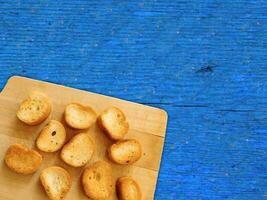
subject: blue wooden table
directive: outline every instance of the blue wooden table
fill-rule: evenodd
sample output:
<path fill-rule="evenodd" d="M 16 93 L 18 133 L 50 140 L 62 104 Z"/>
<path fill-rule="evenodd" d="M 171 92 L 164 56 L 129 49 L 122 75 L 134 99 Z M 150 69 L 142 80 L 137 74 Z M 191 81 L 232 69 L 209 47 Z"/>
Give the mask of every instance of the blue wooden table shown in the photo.
<path fill-rule="evenodd" d="M 113 96 L 165 109 L 169 115 L 167 135 L 155 199 L 204 200 L 224 199 L 229 200 L 256 200 L 267 199 L 267 20 L 267 5 L 265 0 L 212 0 L 185 0 L 178 1 L 163 0 L 145 1 L 139 0 L 125 1 L 113 0 L 98 1 L 88 0 L 64 1 L 50 0 L 44 1 L 0 0 L 0 88 L 4 86 L 8 78 L 13 75 L 19 75 Z"/>

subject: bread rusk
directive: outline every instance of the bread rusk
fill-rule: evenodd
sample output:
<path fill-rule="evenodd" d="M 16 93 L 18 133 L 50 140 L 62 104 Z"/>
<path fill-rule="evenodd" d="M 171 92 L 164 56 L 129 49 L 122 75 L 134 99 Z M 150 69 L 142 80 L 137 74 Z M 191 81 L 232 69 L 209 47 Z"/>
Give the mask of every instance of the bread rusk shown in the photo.
<path fill-rule="evenodd" d="M 119 200 L 141 200 L 142 196 L 142 194 L 140 188 L 138 184 L 133 178 L 125 176 L 126 177 L 121 177 L 117 180 L 116 185 L 116 191 L 118 199 Z"/>
<path fill-rule="evenodd" d="M 37 125 L 44 121 L 49 115 L 51 111 L 51 103 L 48 97 L 44 94 L 40 92 L 35 91 L 30 94 L 28 98 L 21 103 L 18 110 L 16 114 L 19 120 L 29 125 Z"/>
<path fill-rule="evenodd" d="M 107 151 L 108 152 L 108 156 L 110 160 L 118 164 L 126 165 L 128 164 L 132 164 L 138 160 L 139 160 L 142 154 L 142 150 L 141 145 L 137 140 L 133 139 L 129 139 L 127 140 L 122 140 L 115 143 L 110 146 Z"/>
<path fill-rule="evenodd" d="M 92 124 L 94 124 L 97 118 L 97 116 L 95 112 L 92 108 L 88 106 L 84 106 L 80 104 L 76 103 L 71 103 L 67 105 L 65 109 L 64 115 L 66 123 L 71 127 L 75 129 L 85 129 L 89 128 Z"/>
<path fill-rule="evenodd" d="M 82 183 L 85 193 L 90 199 L 95 200 L 106 199 L 111 196 L 114 191 L 114 183 L 113 179 L 111 166 L 106 162 L 104 161 L 98 161 L 93 164 L 85 169 L 82 175 Z"/>
<path fill-rule="evenodd" d="M 99 126 L 107 135 L 110 139 L 115 140 L 119 140 L 123 139 L 123 138 L 128 131 L 129 127 L 129 125 L 123 112 L 119 109 L 115 107 L 111 107 L 107 109 L 99 116 L 97 121 Z"/>
<path fill-rule="evenodd" d="M 42 130 L 39 135 L 36 141 L 36 145 L 39 150 L 46 152 L 53 152 L 57 151 L 63 146 L 66 139 L 66 132 L 64 127 L 61 122 L 60 122 L 56 120 L 51 120 Z"/>
<path fill-rule="evenodd" d="M 91 158 L 93 154 L 95 147 L 95 145 L 93 141 L 88 133 L 80 133 L 76 135 L 67 143 L 63 147 L 60 155 L 62 160 L 71 166 L 76 167 L 80 167 L 85 165 Z"/>
<path fill-rule="evenodd" d="M 40 180 L 43 187 L 48 197 L 52 200 L 62 200 L 66 195 L 69 190 L 70 190 L 71 186 L 71 177 L 70 175 L 64 168 L 56 166 L 51 166 L 53 167 L 49 167 L 43 170 L 40 175 Z"/>
<path fill-rule="evenodd" d="M 37 151 L 30 149 L 23 145 L 19 144 L 12 144 L 8 149 L 5 155 L 5 162 L 8 167 L 13 171 L 17 173 L 24 174 L 31 174 L 38 170 L 39 167 L 42 161 L 42 157 Z"/>

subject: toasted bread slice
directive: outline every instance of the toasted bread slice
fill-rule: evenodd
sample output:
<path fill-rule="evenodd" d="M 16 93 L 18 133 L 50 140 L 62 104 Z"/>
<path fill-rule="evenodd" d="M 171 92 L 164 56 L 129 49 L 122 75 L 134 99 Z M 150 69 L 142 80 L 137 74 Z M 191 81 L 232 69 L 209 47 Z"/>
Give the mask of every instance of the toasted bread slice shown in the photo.
<path fill-rule="evenodd" d="M 39 167 L 42 161 L 42 156 L 36 151 L 30 149 L 23 145 L 19 144 L 12 144 L 8 149 L 5 155 L 5 162 L 8 167 L 13 171 L 22 174 L 31 174 L 35 172 Z"/>
<path fill-rule="evenodd" d="M 133 178 L 125 176 L 126 177 L 121 177 L 117 180 L 116 185 L 116 190 L 118 198 L 118 200 L 141 200 L 142 196 L 140 188 L 136 181 Z"/>
<path fill-rule="evenodd" d="M 52 166 L 43 170 L 40 175 L 40 180 L 42 185 L 45 190 L 46 193 L 51 200 L 62 200 L 70 189 L 71 185 L 71 178 L 69 173 L 64 169 L 60 167 L 56 166 Z"/>
<path fill-rule="evenodd" d="M 108 156 L 110 160 L 118 164 L 122 164 L 126 165 L 128 164 L 132 164 L 138 160 L 139 160 L 142 154 L 142 149 L 140 144 L 137 140 L 131 139 L 127 140 L 125 140 L 119 141 L 111 145 L 108 149 Z"/>
<path fill-rule="evenodd" d="M 39 150 L 46 152 L 54 152 L 59 150 L 64 144 L 66 137 L 66 132 L 64 126 L 59 121 L 55 120 L 51 120 L 42 130 L 39 135 L 36 141 L 36 146 L 37 146 Z"/>
<path fill-rule="evenodd" d="M 82 178 L 82 182 L 85 193 L 90 199 L 94 200 L 107 199 L 114 191 L 114 184 L 111 167 L 107 162 L 103 161 L 97 161 L 92 165 L 86 168 L 83 173 Z"/>
<path fill-rule="evenodd" d="M 80 104 L 76 103 L 71 103 L 66 106 L 64 114 L 66 123 L 71 127 L 75 129 L 86 129 L 90 127 L 93 123 L 95 123 L 97 116 L 95 112 L 92 108 L 88 106 L 84 106 Z"/>
<path fill-rule="evenodd" d="M 74 167 L 80 167 L 85 165 L 91 158 L 93 154 L 95 147 L 93 146 L 95 146 L 93 141 L 88 133 L 80 133 L 75 136 L 66 144 L 64 146 L 61 152 L 61 159 L 68 164 Z"/>
<path fill-rule="evenodd" d="M 17 112 L 17 115 L 18 119 L 25 123 L 29 125 L 35 125 L 39 124 L 45 120 L 49 115 L 51 111 L 51 103 L 47 96 L 44 94 L 40 92 L 34 92 L 30 94 L 29 98 L 23 101 L 20 106 Z"/>
<path fill-rule="evenodd" d="M 110 139 L 115 140 L 119 140 L 123 139 L 123 138 L 128 131 L 129 127 L 129 125 L 123 112 L 119 109 L 115 107 L 111 107 L 107 109 L 99 116 L 98 120 L 98 124 L 101 129 L 107 134 Z"/>

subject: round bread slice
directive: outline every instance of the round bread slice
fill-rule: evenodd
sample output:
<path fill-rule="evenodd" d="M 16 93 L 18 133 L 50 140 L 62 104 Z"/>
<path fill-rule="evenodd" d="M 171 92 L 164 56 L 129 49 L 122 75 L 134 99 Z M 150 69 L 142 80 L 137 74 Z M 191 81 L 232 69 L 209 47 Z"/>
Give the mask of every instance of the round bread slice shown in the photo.
<path fill-rule="evenodd" d="M 75 136 L 66 144 L 63 147 L 60 155 L 62 160 L 71 166 L 76 167 L 80 167 L 85 165 L 91 158 L 93 154 L 94 150 L 94 143 L 89 134 L 87 133 L 80 133 Z"/>
<path fill-rule="evenodd" d="M 36 141 L 36 146 L 37 146 L 39 150 L 46 152 L 54 152 L 59 150 L 64 144 L 66 137 L 66 132 L 64 126 L 59 121 L 55 120 L 51 120 L 42 130 L 39 135 Z"/>
<path fill-rule="evenodd" d="M 47 96 L 44 94 L 40 92 L 34 92 L 29 95 L 28 99 L 27 99 L 22 102 L 17 112 L 17 116 L 19 120 L 29 125 L 37 125 L 44 121 L 49 115 L 51 111 L 51 103 Z"/>
<path fill-rule="evenodd" d="M 116 183 L 116 189 L 118 200 L 141 200 L 142 196 L 140 188 L 136 181 L 133 178 L 125 176 L 118 179 Z"/>
<path fill-rule="evenodd" d="M 23 145 L 19 144 L 12 144 L 8 149 L 5 155 L 5 162 L 8 167 L 13 171 L 22 174 L 31 174 L 35 172 L 39 167 L 42 161 L 42 157 L 37 151 L 33 150 L 30 149 Z"/>
<path fill-rule="evenodd" d="M 76 103 L 72 103 L 66 106 L 64 114 L 66 123 L 71 127 L 75 129 L 86 129 L 90 127 L 93 123 L 95 123 L 97 116 L 95 112 L 92 108 L 88 106 L 84 106 L 80 104 Z"/>
<path fill-rule="evenodd" d="M 142 154 L 142 150 L 141 145 L 137 140 L 133 139 L 127 139 L 129 140 L 125 140 L 119 141 L 111 145 L 108 149 L 108 156 L 110 160 L 118 164 L 126 165 L 128 164 L 132 164 L 138 160 L 139 160 Z"/>
<path fill-rule="evenodd" d="M 89 198 L 93 200 L 106 199 L 111 196 L 114 191 L 114 184 L 113 180 L 111 167 L 107 162 L 103 161 L 97 161 L 92 165 L 86 168 L 83 173 L 82 178 L 82 183 L 85 193 Z"/>
<path fill-rule="evenodd" d="M 128 131 L 129 127 L 129 125 L 123 112 L 119 109 L 115 107 L 111 107 L 107 109 L 98 117 L 98 124 L 101 129 L 105 132 L 110 139 L 115 140 L 119 140 L 123 139 L 123 138 Z"/>
<path fill-rule="evenodd" d="M 71 178 L 69 173 L 64 169 L 60 167 L 56 166 L 52 166 L 43 170 L 40 175 L 40 180 L 43 187 L 44 188 L 47 195 L 51 200 L 62 200 L 66 195 L 69 190 L 70 190 L 71 186 Z"/>

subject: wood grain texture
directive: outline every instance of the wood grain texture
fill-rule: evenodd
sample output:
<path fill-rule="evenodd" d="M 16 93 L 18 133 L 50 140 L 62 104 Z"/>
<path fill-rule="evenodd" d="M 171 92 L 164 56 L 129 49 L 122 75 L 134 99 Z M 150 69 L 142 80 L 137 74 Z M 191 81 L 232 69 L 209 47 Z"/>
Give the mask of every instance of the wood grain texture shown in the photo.
<path fill-rule="evenodd" d="M 8 81 L 0 95 L 0 113 L 4 113 L 1 117 L 0 136 L 0 140 L 4 142 L 4 147 L 0 149 L 1 158 L 3 158 L 8 146 L 5 146 L 16 143 L 18 139 L 23 141 L 21 143 L 27 142 L 29 146 L 35 148 L 35 142 L 41 128 L 45 126 L 50 119 L 60 120 L 64 124 L 63 115 L 65 106 L 72 102 L 77 102 L 83 105 L 90 105 L 99 114 L 109 107 L 114 106 L 119 107 L 125 114 L 130 125 L 129 132 L 125 137 L 127 139 L 133 138 L 139 140 L 142 146 L 142 155 L 139 161 L 129 166 L 116 165 L 111 162 L 114 179 L 114 183 L 120 176 L 132 176 L 137 180 L 142 190 L 144 199 L 154 199 L 154 195 L 162 153 L 167 123 L 167 116 L 165 111 L 159 109 L 117 99 L 110 97 L 53 84 L 16 76 L 12 76 Z M 52 103 L 52 113 L 46 121 L 39 126 L 28 126 L 18 120 L 16 116 L 16 111 L 23 100 L 33 91 L 40 91 L 47 95 Z M 70 173 L 73 180 L 73 184 L 77 187 L 73 187 L 65 199 L 87 199 L 79 187 L 81 173 L 83 168 L 73 168 L 68 166 L 58 158 L 58 153 L 41 153 L 44 157 L 41 167 L 43 169 L 52 166 L 57 165 L 65 167 Z M 106 154 L 107 149 L 112 143 L 99 128 L 96 124 L 86 130 L 72 130 L 65 125 L 68 135 L 68 139 L 72 138 L 75 134 L 83 132 L 88 132 L 91 136 L 95 144 L 96 149 L 88 165 L 99 160 L 108 160 Z M 9 172 L 10 176 L 0 178 L 0 199 L 16 199 L 16 197 L 12 197 L 13 193 L 5 192 L 16 182 L 17 187 L 23 188 L 24 183 L 18 182 L 16 180 L 19 175 L 10 171 L 2 161 L 1 165 L 0 174 L 5 174 Z M 39 173 L 35 173 L 28 183 L 28 187 L 21 190 L 17 195 L 22 196 L 29 193 L 34 199 L 45 199 L 43 192 L 36 192 L 36 188 L 41 187 L 37 183 L 39 179 Z M 115 194 L 109 199 L 117 199 Z M 141 121 L 143 126 L 137 126 Z"/>
<path fill-rule="evenodd" d="M 216 199 L 231 200 L 259 200 L 267 198 L 267 120 L 266 116 L 267 102 L 267 64 L 266 2 L 262 0 L 211 1 L 207 0 L 171 1 L 167 0 L 147 1 L 74 1 L 29 1 L 25 2 L 14 0 L 0 3 L 0 86 L 4 86 L 8 78 L 13 75 L 20 75 L 65 85 L 94 92 L 105 94 L 132 101 L 163 108 L 169 113 L 169 120 L 162 161 L 155 199 L 188 200 L 212 200 Z"/>

